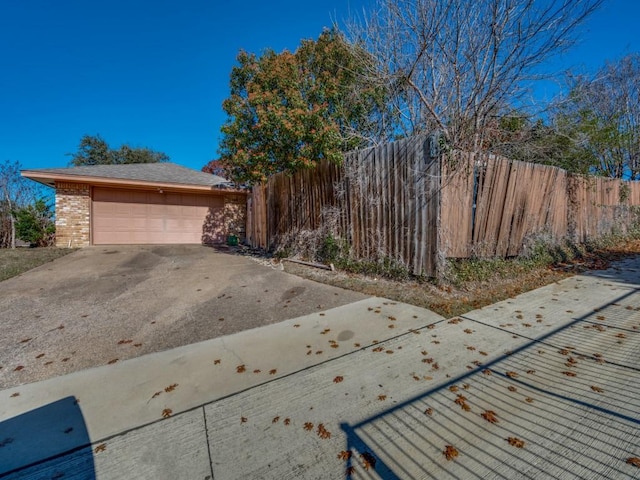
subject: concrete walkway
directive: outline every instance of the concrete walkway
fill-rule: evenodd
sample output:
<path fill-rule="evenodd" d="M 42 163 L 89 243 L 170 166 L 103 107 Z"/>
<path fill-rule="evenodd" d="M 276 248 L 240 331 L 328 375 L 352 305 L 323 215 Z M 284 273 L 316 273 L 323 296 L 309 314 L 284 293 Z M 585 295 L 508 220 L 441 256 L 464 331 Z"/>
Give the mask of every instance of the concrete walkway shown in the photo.
<path fill-rule="evenodd" d="M 622 261 L 607 271 L 578 276 L 449 320 L 422 309 L 376 297 L 270 326 L 0 392 L 0 477 L 14 478 L 183 479 L 268 478 L 272 479 L 381 478 L 640 478 L 640 259 Z"/>

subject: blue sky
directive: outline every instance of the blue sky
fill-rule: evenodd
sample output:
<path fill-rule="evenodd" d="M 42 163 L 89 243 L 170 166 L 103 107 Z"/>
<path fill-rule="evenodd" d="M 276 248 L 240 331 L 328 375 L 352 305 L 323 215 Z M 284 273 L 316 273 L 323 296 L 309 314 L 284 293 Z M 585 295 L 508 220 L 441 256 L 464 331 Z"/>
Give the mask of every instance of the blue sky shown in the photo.
<path fill-rule="evenodd" d="M 335 20 L 340 22 L 370 4 L 370 0 L 322 0 L 303 2 L 298 0 L 246 1 L 196 0 L 0 0 L 0 161 L 17 160 L 26 168 L 65 167 L 71 158 L 65 154 L 76 151 L 81 136 L 99 134 L 114 148 L 125 142 L 135 146 L 144 146 L 167 153 L 173 162 L 198 169 L 216 156 L 220 127 L 226 118 L 220 104 L 228 95 L 229 75 L 239 49 L 259 53 L 266 48 L 294 50 L 302 38 L 315 38 Z M 640 49 L 640 3 L 636 0 L 609 0 L 581 30 L 581 44 L 549 66 L 554 72 L 570 68 L 595 70 L 606 61 Z"/>

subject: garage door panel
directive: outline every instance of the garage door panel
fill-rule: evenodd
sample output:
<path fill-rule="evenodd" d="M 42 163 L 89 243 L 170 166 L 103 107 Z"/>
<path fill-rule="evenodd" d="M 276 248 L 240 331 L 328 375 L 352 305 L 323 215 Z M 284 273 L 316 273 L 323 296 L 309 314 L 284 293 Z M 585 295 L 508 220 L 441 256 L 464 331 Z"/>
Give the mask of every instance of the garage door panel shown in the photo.
<path fill-rule="evenodd" d="M 163 193 L 101 188 L 94 188 L 93 195 L 92 222 L 92 240 L 94 244 L 154 244 L 177 243 L 198 244 L 204 242 L 217 242 L 224 241 L 223 224 L 223 214 L 224 198 L 217 196 L 176 193 Z"/>

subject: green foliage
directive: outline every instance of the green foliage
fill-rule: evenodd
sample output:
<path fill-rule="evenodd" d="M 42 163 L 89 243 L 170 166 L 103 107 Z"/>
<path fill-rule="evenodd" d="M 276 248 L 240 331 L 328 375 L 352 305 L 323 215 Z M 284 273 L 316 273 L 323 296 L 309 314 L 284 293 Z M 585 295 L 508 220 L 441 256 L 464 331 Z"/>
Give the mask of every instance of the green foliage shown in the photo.
<path fill-rule="evenodd" d="M 72 158 L 70 163 L 72 166 L 95 165 L 127 164 L 167 162 L 170 158 L 165 154 L 161 152 L 157 152 L 145 147 L 131 147 L 126 144 L 117 149 L 110 148 L 107 142 L 99 135 L 94 136 L 84 135 L 79 143 L 78 152 L 71 154 Z"/>
<path fill-rule="evenodd" d="M 267 51 L 260 57 L 241 51 L 237 58 L 239 65 L 233 68 L 230 78 L 231 95 L 222 104 L 228 118 L 221 130 L 220 159 L 235 182 L 251 184 L 262 182 L 270 175 L 282 171 L 291 173 L 311 166 L 323 158 L 338 163 L 342 158 L 342 152 L 351 150 L 367 142 L 368 137 L 375 136 L 378 124 L 375 120 L 376 111 L 384 106 L 384 91 L 372 85 L 365 85 L 360 78 L 366 64 L 373 61 L 365 52 L 347 43 L 341 34 L 334 30 L 325 30 L 316 41 L 304 40 L 295 53 Z"/>
<path fill-rule="evenodd" d="M 17 237 L 36 246 L 48 246 L 52 244 L 53 236 L 55 232 L 55 226 L 53 220 L 53 212 L 50 206 L 46 203 L 44 199 L 38 199 L 35 203 L 19 209 L 15 212 L 16 222 L 16 233 Z"/>

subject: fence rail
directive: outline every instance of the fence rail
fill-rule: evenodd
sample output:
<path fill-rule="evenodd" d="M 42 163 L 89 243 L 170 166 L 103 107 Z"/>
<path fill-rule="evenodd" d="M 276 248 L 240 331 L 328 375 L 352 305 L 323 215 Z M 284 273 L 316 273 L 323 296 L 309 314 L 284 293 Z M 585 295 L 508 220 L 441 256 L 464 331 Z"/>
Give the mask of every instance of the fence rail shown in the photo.
<path fill-rule="evenodd" d="M 431 158 L 428 137 L 413 137 L 377 147 L 346 153 L 342 165 L 322 161 L 314 168 L 288 175 L 283 173 L 271 177 L 266 184 L 255 186 L 249 199 L 247 222 L 247 240 L 252 246 L 270 249 L 281 247 L 304 233 L 330 234 L 347 241 L 354 257 L 363 259 L 388 258 L 400 261 L 415 274 L 436 275 L 439 260 L 446 257 L 497 256 L 518 256 L 531 242 L 540 239 L 553 243 L 568 239 L 579 242 L 616 232 L 625 232 L 639 221 L 640 184 L 621 180 L 575 175 L 558 168 L 515 161 L 486 154 L 457 153 Z"/>

